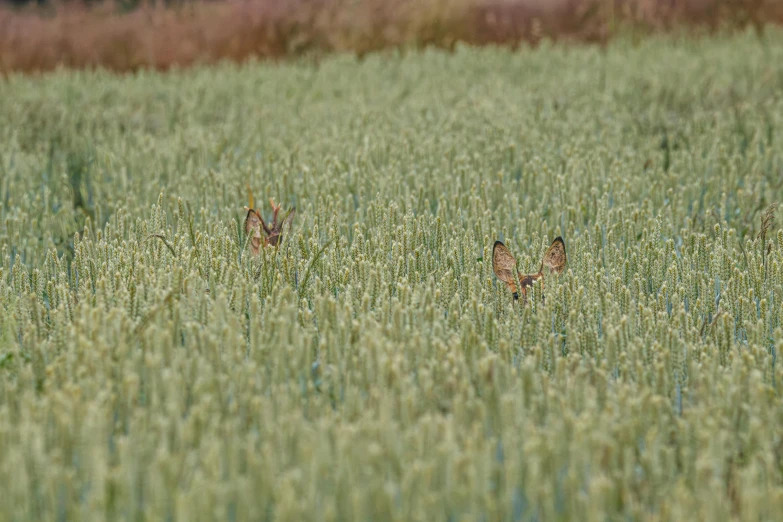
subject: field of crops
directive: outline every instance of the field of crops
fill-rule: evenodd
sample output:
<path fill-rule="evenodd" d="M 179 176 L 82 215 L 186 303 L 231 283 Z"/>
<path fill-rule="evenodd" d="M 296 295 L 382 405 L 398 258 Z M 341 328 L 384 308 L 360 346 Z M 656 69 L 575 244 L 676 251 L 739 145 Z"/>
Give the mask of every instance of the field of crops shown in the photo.
<path fill-rule="evenodd" d="M 783 31 L 699 40 L 668 38 L 616 40 L 608 49 L 543 45 L 535 50 L 465 49 L 372 55 L 360 61 L 342 55 L 313 63 L 227 65 L 165 74 L 58 73 L 40 78 L 9 77 L 0 91 L 0 521 L 458 521 L 781 520 L 783 516 L 783 364 L 775 362 L 783 346 L 783 232 L 771 206 L 783 196 Z M 536 272 L 546 249 L 557 235 L 564 237 L 568 260 L 564 272 L 536 285 L 518 302 L 492 271 L 493 242 L 504 241 L 524 274 Z M 270 215 L 269 197 L 296 211 L 291 232 L 255 257 L 243 226 L 249 186 L 265 219 Z"/>

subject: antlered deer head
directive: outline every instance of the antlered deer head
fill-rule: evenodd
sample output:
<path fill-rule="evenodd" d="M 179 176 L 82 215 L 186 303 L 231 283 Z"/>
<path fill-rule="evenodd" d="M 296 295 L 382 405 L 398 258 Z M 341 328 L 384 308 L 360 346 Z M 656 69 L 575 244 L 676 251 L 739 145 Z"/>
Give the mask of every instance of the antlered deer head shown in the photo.
<path fill-rule="evenodd" d="M 294 216 L 296 212 L 296 208 L 291 208 L 282 222 L 278 223 L 278 215 L 281 208 L 280 204 L 276 205 L 271 197 L 269 201 L 273 211 L 273 218 L 271 226 L 265 222 L 260 212 L 253 208 L 253 200 L 252 193 L 249 192 L 250 206 L 243 207 L 247 212 L 244 224 L 246 234 L 250 236 L 250 247 L 253 254 L 258 256 L 263 239 L 263 245 L 276 247 L 282 243 L 283 236 L 283 232 L 290 233 Z M 266 237 L 261 236 L 262 229 Z"/>

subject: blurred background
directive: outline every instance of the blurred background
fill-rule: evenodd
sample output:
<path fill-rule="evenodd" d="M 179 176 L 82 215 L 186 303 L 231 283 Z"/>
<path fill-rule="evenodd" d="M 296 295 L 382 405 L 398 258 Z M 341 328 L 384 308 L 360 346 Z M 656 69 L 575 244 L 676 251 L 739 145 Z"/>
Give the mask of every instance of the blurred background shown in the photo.
<path fill-rule="evenodd" d="M 765 24 L 783 22 L 783 0 L 215 0 L 211 1 L 77 0 L 0 0 L 0 73 L 48 71 L 62 66 L 72 68 L 106 68 L 117 71 L 132 71 L 141 68 L 165 69 L 227 60 L 240 61 L 256 58 L 317 57 L 334 52 L 348 52 L 360 56 L 377 50 L 435 46 L 452 50 L 456 44 L 517 46 L 521 44 L 535 45 L 545 39 L 602 44 L 620 34 L 638 35 L 673 31 L 704 32 L 754 30 L 763 38 Z"/>

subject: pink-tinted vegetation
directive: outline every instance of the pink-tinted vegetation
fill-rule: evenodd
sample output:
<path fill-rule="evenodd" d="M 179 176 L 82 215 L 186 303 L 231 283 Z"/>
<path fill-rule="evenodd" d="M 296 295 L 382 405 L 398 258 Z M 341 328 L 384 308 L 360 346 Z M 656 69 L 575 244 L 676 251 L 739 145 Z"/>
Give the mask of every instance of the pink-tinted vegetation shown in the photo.
<path fill-rule="evenodd" d="M 451 49 L 457 42 L 479 45 L 491 44 L 515 46 L 524 43 L 534 44 L 544 38 L 601 43 L 608 41 L 622 27 L 632 27 L 637 31 L 663 31 L 678 27 L 710 31 L 754 27 L 761 32 L 766 24 L 783 22 L 783 1 L 779 0 L 229 0 L 217 2 L 188 2 L 175 7 L 144 5 L 124 14 L 110 2 L 91 7 L 72 2 L 41 9 L 0 7 L 0 72 L 20 71 L 29 72 L 53 70 L 59 66 L 74 68 L 103 67 L 118 71 L 131 71 L 141 68 L 165 69 L 224 60 L 242 61 L 252 57 L 275 59 L 306 54 L 318 55 L 331 52 L 353 52 L 359 55 L 385 48 L 432 45 Z"/>

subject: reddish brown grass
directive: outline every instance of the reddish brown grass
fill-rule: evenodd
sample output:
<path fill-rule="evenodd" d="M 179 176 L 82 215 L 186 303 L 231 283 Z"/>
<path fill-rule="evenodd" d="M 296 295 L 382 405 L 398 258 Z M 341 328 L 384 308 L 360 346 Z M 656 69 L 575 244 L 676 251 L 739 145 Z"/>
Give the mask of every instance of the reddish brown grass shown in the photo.
<path fill-rule="evenodd" d="M 458 42 L 479 45 L 491 44 L 516 46 L 525 42 L 534 44 L 543 38 L 605 43 L 615 34 L 618 27 L 630 25 L 641 31 L 664 31 L 681 25 L 709 30 L 743 28 L 751 25 L 761 32 L 765 23 L 783 23 L 783 1 L 777 0 L 417 0 L 231 0 L 219 2 L 196 2 L 170 8 L 144 6 L 123 15 L 110 3 L 90 8 L 72 2 L 43 10 L 0 7 L 0 72 L 40 72 L 62 67 L 75 68 L 102 67 L 121 72 L 147 68 L 162 70 L 224 60 L 241 61 L 254 57 L 271 59 L 332 52 L 352 52 L 359 55 L 390 47 L 431 45 L 450 49 Z"/>

